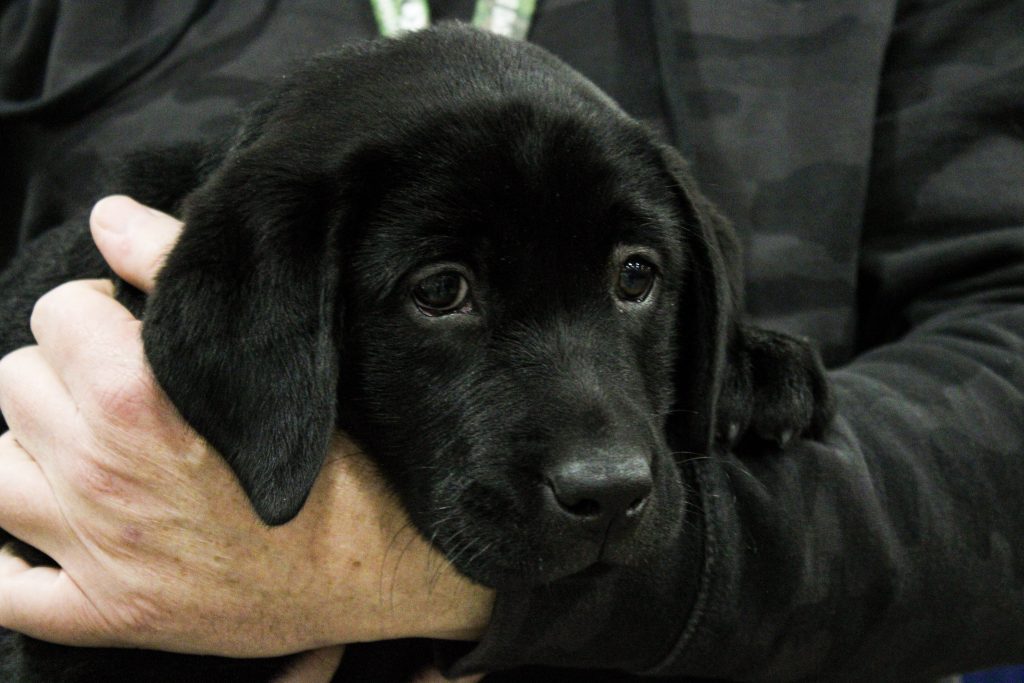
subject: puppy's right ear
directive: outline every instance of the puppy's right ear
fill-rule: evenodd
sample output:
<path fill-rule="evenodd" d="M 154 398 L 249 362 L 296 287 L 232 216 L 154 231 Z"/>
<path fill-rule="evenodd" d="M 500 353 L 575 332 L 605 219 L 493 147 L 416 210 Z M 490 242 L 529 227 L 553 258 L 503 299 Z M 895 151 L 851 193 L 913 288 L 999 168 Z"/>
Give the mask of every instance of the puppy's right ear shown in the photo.
<path fill-rule="evenodd" d="M 230 464 L 260 517 L 269 525 L 289 521 L 302 507 L 323 462 L 335 421 L 339 347 L 336 336 L 339 322 L 335 236 L 344 217 L 336 178 L 300 171 L 288 159 L 249 151 L 220 168 L 186 203 L 184 231 L 166 261 L 145 310 L 143 336 L 146 353 L 158 382 L 182 415 Z"/>
<path fill-rule="evenodd" d="M 677 327 L 679 335 L 674 383 L 676 392 L 673 431 L 676 441 L 673 447 L 689 453 L 710 453 L 713 446 L 717 403 L 724 376 L 726 353 L 736 328 L 738 311 L 742 306 L 742 276 L 738 241 L 731 225 L 698 189 L 685 161 L 676 150 L 666 145 L 659 145 L 660 159 L 677 196 L 683 221 L 680 227 L 688 259 L 681 294 Z"/>

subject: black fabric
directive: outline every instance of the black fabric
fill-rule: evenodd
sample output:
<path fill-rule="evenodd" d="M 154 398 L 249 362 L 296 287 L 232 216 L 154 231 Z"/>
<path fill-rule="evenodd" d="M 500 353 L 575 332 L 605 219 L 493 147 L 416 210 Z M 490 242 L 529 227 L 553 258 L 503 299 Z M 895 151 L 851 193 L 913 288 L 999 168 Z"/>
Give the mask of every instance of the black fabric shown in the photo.
<path fill-rule="evenodd" d="M 909 680 L 1024 659 L 1024 190 L 1024 40 L 1024 4 L 1010 0 L 945 3 L 845 0 L 749 2 L 742 0 L 541 0 L 529 38 L 567 60 L 643 120 L 660 130 L 690 158 L 702 187 L 736 224 L 746 244 L 749 310 L 757 323 L 816 339 L 833 369 L 841 416 L 823 443 L 803 443 L 782 455 L 693 457 L 680 464 L 698 507 L 681 538 L 666 538 L 663 563 L 550 586 L 523 595 L 501 594 L 484 641 L 448 652 L 452 673 L 530 665 L 581 665 L 665 676 L 781 680 L 815 677 L 852 680 Z M 0 110 L 0 259 L 95 200 L 101 162 L 141 146 L 222 135 L 259 92 L 259 83 L 283 71 L 292 60 L 377 32 L 368 2 L 212 3 L 208 8 L 172 2 L 147 11 L 128 1 L 110 4 L 106 23 L 67 2 L 9 3 L 0 16 L 0 95 L 9 109 Z M 33 110 L 26 103 L 61 92 L 160 35 L 166 43 L 139 71 L 84 107 Z M 435 18 L 468 17 L 467 2 L 431 2 Z M 82 39 L 103 26 L 103 42 Z"/>
<path fill-rule="evenodd" d="M 18 5 L 14 10 L 27 12 L 27 16 L 13 17 L 4 30 L 11 28 L 13 46 L 0 73 L 0 117 L 11 119 L 22 117 L 70 119 L 88 112 L 104 99 L 123 87 L 164 56 L 209 7 L 210 0 L 193 3 L 192 9 L 165 28 L 153 21 L 153 8 L 145 5 L 129 6 L 124 14 L 106 15 L 80 4 L 66 5 L 59 12 L 56 1 Z M 95 54 L 84 62 L 93 68 L 82 69 L 82 56 L 110 29 L 132 35 L 135 26 L 158 27 L 155 32 L 118 48 L 115 54 Z M 82 20 L 74 16 L 76 12 L 90 12 L 85 20 L 92 24 L 89 31 L 61 31 L 59 24 L 81 25 Z M 14 27 L 22 22 L 29 23 L 30 29 L 24 33 Z M 66 68 L 69 64 L 78 67 L 70 72 Z M 57 68 L 49 68 L 54 61 Z"/>

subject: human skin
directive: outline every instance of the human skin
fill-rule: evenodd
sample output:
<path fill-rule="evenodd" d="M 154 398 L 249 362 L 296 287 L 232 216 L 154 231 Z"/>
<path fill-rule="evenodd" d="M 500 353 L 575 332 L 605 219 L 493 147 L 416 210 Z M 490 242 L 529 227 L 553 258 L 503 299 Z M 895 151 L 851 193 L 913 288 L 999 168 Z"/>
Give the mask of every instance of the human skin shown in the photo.
<path fill-rule="evenodd" d="M 30 320 L 37 345 L 16 350 L 0 360 L 0 407 L 11 429 L 0 437 L 0 527 L 55 558 L 61 568 L 32 567 L 5 549 L 0 555 L 0 625 L 34 636 L 68 645 L 134 647 L 231 656 L 265 656 L 321 649 L 300 663 L 296 680 L 320 680 L 336 667 L 342 651 L 336 644 L 414 636 L 471 640 L 479 637 L 489 618 L 494 593 L 462 576 L 412 528 L 400 505 L 365 454 L 339 433 L 306 505 L 293 521 L 271 529 L 258 519 L 228 466 L 180 417 L 159 388 L 147 366 L 140 338 L 141 323 L 114 299 L 112 282 L 95 280 L 68 283 L 42 297 Z M 97 203 L 90 220 L 95 241 L 117 274 L 146 291 L 181 228 L 177 221 L 120 196 Z"/>

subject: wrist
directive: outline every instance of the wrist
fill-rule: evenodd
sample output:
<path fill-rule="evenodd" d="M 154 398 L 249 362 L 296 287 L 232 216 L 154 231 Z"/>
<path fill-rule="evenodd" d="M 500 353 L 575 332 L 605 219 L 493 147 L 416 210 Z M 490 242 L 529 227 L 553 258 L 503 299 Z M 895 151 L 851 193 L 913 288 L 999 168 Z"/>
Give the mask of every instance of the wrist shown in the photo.
<path fill-rule="evenodd" d="M 393 519 L 383 537 L 388 540 L 388 547 L 382 555 L 380 588 L 377 597 L 383 608 L 382 639 L 414 637 L 450 640 L 478 640 L 488 625 L 495 597 L 495 591 L 474 582 L 462 574 L 412 526 L 404 512 L 399 509 L 393 512 Z"/>
<path fill-rule="evenodd" d="M 435 550 L 428 547 L 427 551 L 435 556 L 429 562 L 436 569 L 422 573 L 417 578 L 424 591 L 419 595 L 422 605 L 410 605 L 400 613 L 395 613 L 397 633 L 410 637 L 421 637 L 437 639 L 475 641 L 481 638 L 489 622 L 495 598 L 494 590 L 475 583 L 460 573 Z M 436 566 L 443 561 L 443 567 Z"/>
<path fill-rule="evenodd" d="M 488 624 L 495 593 L 462 575 L 412 526 L 400 503 L 371 462 L 350 443 L 339 438 L 317 482 L 324 490 L 314 491 L 300 517 L 310 519 L 314 551 L 311 565 L 316 577 L 326 577 L 312 611 L 321 614 L 330 636 L 324 644 L 384 640 L 409 637 L 461 640 L 479 639 Z"/>

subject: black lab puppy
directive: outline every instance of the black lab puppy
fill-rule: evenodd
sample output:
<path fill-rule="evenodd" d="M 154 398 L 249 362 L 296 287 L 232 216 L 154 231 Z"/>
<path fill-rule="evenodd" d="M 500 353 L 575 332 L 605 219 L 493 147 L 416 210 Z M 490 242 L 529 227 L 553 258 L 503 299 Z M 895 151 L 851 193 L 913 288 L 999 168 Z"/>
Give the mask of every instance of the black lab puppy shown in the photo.
<path fill-rule="evenodd" d="M 400 497 L 418 530 L 474 580 L 499 589 L 548 583 L 579 573 L 644 561 L 662 536 L 683 523 L 686 500 L 675 458 L 710 452 L 716 434 L 731 445 L 821 435 L 832 409 L 819 357 L 804 342 L 741 324 L 739 256 L 733 232 L 695 188 L 682 160 L 581 76 L 538 47 L 452 26 L 353 48 L 314 61 L 276 87 L 229 142 L 142 156 L 132 162 L 121 190 L 185 219 L 186 226 L 148 301 L 122 284 L 122 297 L 144 320 L 144 349 L 160 384 L 186 419 L 228 460 L 263 521 L 280 525 L 298 513 L 320 468 L 332 429 L 342 428 L 363 445 Z M 6 681 L 267 681 L 283 661 L 237 662 L 215 658 L 55 647 L 11 635 L 2 672 Z M 111 276 L 91 245 L 85 224 L 41 238 L 0 280 L 1 352 L 32 342 L 27 324 L 32 304 L 47 289 L 71 278 Z"/>

